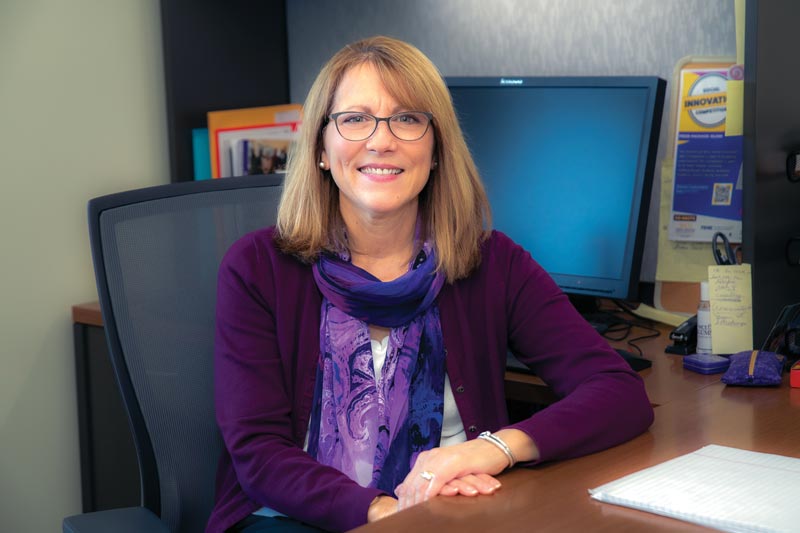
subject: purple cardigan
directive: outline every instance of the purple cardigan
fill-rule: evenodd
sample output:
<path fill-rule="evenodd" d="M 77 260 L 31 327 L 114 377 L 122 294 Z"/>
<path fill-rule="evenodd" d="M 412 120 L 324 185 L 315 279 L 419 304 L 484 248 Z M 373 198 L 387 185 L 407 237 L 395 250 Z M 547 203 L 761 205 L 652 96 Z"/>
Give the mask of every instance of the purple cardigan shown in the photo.
<path fill-rule="evenodd" d="M 544 461 L 581 456 L 619 444 L 647 430 L 654 416 L 641 379 L 578 314 L 558 287 L 529 254 L 503 234 L 495 231 L 483 245 L 481 266 L 468 278 L 444 286 L 438 298 L 448 374 L 468 439 L 483 431 L 513 426 L 534 438 Z M 381 491 L 362 487 L 337 470 L 318 463 L 302 450 L 309 422 L 318 359 L 321 297 L 309 266 L 275 249 L 272 228 L 248 234 L 230 248 L 219 270 L 215 359 L 215 402 L 217 419 L 226 447 L 218 468 L 216 503 L 206 531 L 222 532 L 263 505 L 327 530 L 347 530 L 365 523 L 369 504 Z M 509 426 L 503 385 L 508 346 L 547 383 L 562 399 L 519 423 Z"/>

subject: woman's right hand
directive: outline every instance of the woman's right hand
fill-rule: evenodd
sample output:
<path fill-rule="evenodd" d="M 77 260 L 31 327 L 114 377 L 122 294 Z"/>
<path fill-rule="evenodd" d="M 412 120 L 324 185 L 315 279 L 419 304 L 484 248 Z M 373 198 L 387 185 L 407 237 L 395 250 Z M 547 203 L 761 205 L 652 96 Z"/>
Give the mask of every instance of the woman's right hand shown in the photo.
<path fill-rule="evenodd" d="M 435 448 L 419 453 L 413 467 L 403 482 L 395 488 L 395 493 L 398 497 L 399 509 L 402 510 L 427 500 L 439 494 L 450 496 L 457 494 L 472 496 L 480 494 L 491 494 L 500 487 L 500 483 L 493 476 L 503 471 L 508 464 L 506 456 L 494 445 L 478 439 L 474 439 L 466 442 L 442 448 Z"/>
<path fill-rule="evenodd" d="M 395 513 L 398 511 L 398 500 L 388 495 L 383 495 L 375 498 L 371 503 L 368 509 L 367 519 L 368 523 L 374 522 L 380 519 Z"/>
<path fill-rule="evenodd" d="M 472 496 L 493 494 L 502 485 L 494 476 L 504 471 L 509 465 L 509 459 L 499 447 L 482 439 L 473 439 L 462 443 L 440 448 L 435 448 L 420 452 L 411 470 L 405 479 L 395 490 L 399 504 L 398 508 L 402 510 L 440 494 L 450 496 L 457 494 Z M 528 435 L 518 429 L 504 429 L 495 433 L 512 451 L 514 458 L 523 462 L 539 459 L 538 447 Z"/>

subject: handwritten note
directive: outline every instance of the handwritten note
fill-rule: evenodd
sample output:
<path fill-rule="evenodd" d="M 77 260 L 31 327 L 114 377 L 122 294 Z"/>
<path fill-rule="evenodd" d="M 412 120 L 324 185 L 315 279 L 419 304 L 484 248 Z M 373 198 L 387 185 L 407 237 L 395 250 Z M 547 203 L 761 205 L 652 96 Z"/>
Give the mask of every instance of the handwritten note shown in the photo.
<path fill-rule="evenodd" d="M 740 351 L 753 350 L 752 312 L 751 267 L 748 263 L 740 265 L 731 265 L 709 266 L 708 270 L 711 316 L 712 351 L 716 354 L 732 354 Z"/>

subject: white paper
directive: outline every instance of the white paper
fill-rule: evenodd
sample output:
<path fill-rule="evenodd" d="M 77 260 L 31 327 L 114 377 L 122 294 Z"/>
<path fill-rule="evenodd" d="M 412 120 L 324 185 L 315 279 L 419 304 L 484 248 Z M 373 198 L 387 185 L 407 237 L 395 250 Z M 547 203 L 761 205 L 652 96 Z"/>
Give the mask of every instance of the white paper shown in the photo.
<path fill-rule="evenodd" d="M 730 532 L 798 532 L 800 524 L 796 511 L 800 486 L 800 459 L 715 445 L 709 445 L 691 453 L 643 470 L 590 490 L 591 497 L 597 500 L 650 512 Z"/>

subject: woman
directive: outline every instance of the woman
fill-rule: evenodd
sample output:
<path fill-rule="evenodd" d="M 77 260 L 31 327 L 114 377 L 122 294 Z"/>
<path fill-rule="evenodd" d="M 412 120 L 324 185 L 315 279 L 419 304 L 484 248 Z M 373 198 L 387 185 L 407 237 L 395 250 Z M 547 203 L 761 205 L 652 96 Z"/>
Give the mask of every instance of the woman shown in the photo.
<path fill-rule="evenodd" d="M 207 530 L 262 531 L 302 522 L 330 530 L 346 530 L 383 517 L 437 495 L 489 495 L 501 486 L 495 476 L 518 462 L 528 464 L 583 455 L 618 444 L 646 430 L 654 417 L 640 378 L 574 310 L 567 298 L 529 254 L 499 232 L 488 232 L 489 210 L 482 184 L 461 133 L 446 86 L 433 64 L 416 48 L 391 38 L 377 37 L 351 44 L 336 54 L 318 75 L 305 104 L 303 131 L 290 160 L 276 227 L 246 235 L 227 253 L 219 273 L 216 354 L 216 410 L 227 451 L 219 465 L 217 501 Z M 505 360 L 508 347 L 543 378 L 562 399 L 521 422 L 509 426 L 504 395 Z M 290 516 L 295 522 L 257 517 L 262 507 Z"/>

